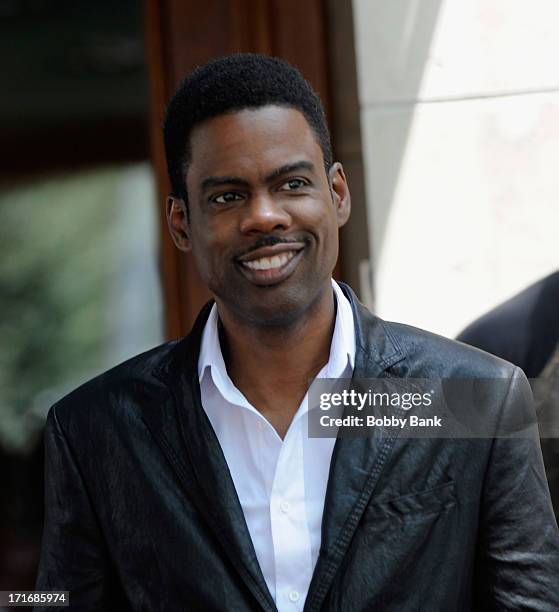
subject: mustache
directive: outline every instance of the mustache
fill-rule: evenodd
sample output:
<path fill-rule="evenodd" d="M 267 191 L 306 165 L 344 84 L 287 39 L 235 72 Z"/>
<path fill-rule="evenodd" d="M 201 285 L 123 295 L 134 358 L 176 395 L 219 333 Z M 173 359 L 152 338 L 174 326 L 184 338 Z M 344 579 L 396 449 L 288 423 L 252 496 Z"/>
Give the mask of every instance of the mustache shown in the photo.
<path fill-rule="evenodd" d="M 307 247 L 311 242 L 309 237 L 305 236 L 298 236 L 287 238 L 271 235 L 260 237 L 253 245 L 252 245 L 235 256 L 236 258 L 241 257 L 261 248 L 274 246 L 277 244 L 303 243 Z"/>

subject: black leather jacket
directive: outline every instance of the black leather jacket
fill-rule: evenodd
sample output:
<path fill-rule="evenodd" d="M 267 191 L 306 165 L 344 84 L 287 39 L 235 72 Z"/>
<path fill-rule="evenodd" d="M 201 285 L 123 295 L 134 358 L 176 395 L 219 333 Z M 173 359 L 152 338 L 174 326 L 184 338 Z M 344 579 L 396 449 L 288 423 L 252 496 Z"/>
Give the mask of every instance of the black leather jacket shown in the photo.
<path fill-rule="evenodd" d="M 37 588 L 70 590 L 70 609 L 82 611 L 272 610 L 276 608 L 263 579 L 230 474 L 216 437 L 200 403 L 197 364 L 201 334 L 210 308 L 205 306 L 188 338 L 164 345 L 124 363 L 76 390 L 51 409 L 46 430 L 46 518 Z M 559 610 L 559 536 L 550 501 L 537 437 L 513 439 L 411 439 L 389 435 L 379 428 L 371 438 L 338 439 L 333 455 L 322 525 L 322 543 L 304 611 L 408 611 L 441 612 L 480 610 Z M 383 322 L 360 305 L 349 288 L 342 286 L 352 303 L 356 327 L 356 356 L 354 378 L 413 377 L 509 378 L 511 382 L 504 402 L 486 402 L 487 414 L 505 415 L 525 377 L 516 367 L 473 348 L 406 326 Z"/>

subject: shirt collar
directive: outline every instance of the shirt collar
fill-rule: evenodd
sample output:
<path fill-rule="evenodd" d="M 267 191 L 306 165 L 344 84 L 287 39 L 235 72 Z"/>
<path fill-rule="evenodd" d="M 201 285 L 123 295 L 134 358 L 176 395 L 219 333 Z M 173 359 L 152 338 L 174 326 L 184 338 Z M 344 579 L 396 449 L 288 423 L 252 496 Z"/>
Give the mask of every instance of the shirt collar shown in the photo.
<path fill-rule="evenodd" d="M 326 366 L 326 370 L 322 377 L 337 378 L 343 375 L 348 365 L 353 370 L 355 358 L 356 345 L 355 338 L 355 329 L 353 317 L 353 312 L 350 303 L 337 283 L 332 278 L 332 284 L 337 303 L 336 318 L 330 351 L 329 360 Z"/>
<path fill-rule="evenodd" d="M 352 308 L 350 303 L 337 283 L 332 278 L 332 284 L 337 304 L 335 325 L 331 343 L 329 361 L 317 376 L 323 378 L 337 378 L 347 374 L 346 370 L 348 366 L 352 372 L 354 366 L 356 345 L 355 340 L 355 331 Z M 203 332 L 198 363 L 198 375 L 201 382 L 208 368 L 218 389 L 231 388 L 232 383 L 228 375 L 224 361 L 219 340 L 217 304 L 213 304 Z"/>

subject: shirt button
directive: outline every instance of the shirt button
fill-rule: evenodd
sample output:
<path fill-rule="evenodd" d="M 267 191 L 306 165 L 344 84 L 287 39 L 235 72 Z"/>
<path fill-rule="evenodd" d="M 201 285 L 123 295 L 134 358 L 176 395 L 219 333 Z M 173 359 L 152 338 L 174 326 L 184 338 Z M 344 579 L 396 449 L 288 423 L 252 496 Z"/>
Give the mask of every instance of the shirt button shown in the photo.
<path fill-rule="evenodd" d="M 262 432 L 265 428 L 265 423 L 261 420 L 259 418 L 258 423 L 258 427 Z"/>
<path fill-rule="evenodd" d="M 288 595 L 290 601 L 295 603 L 296 602 L 299 600 L 300 596 L 298 592 L 299 591 L 293 590 L 291 592 L 290 590 L 289 597 Z"/>
<path fill-rule="evenodd" d="M 280 504 L 280 508 L 283 513 L 288 513 L 290 509 L 290 505 L 288 501 L 282 501 Z"/>

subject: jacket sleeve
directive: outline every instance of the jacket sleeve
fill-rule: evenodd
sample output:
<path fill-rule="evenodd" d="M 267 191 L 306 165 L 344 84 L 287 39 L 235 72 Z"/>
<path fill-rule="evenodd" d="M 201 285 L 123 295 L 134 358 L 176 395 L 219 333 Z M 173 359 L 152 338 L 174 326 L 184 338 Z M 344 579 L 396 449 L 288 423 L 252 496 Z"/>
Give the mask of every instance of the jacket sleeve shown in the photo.
<path fill-rule="evenodd" d="M 57 408 L 55 405 L 49 413 L 45 431 L 45 519 L 40 560 L 36 585 L 36 590 L 58 590 L 69 591 L 69 607 L 45 608 L 39 607 L 34 610 L 54 610 L 106 611 L 112 609 L 109 563 L 105 545 L 76 458 L 57 416 Z"/>
<path fill-rule="evenodd" d="M 526 397 L 530 395 L 528 382 L 520 369 L 516 367 L 502 410 L 501 425 L 493 442 L 485 480 L 480 520 L 481 554 L 480 581 L 483 585 L 479 610 L 508 610 L 559 611 L 559 534 L 551 503 L 542 457 L 535 414 L 531 405 L 527 406 Z M 522 428 L 522 433 L 512 436 L 507 434 L 514 430 L 520 432 L 519 423 L 532 424 Z"/>

